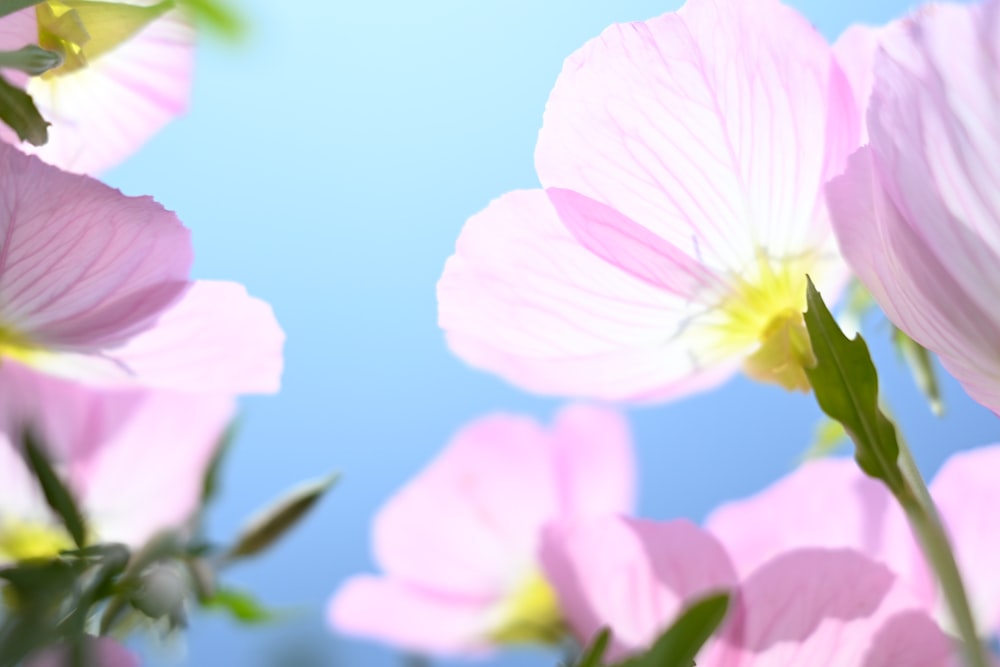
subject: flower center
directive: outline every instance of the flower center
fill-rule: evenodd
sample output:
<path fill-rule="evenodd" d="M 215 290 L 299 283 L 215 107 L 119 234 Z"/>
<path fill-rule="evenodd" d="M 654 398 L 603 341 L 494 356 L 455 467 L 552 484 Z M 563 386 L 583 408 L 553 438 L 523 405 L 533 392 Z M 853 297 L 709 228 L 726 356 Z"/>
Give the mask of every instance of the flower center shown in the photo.
<path fill-rule="evenodd" d="M 41 353 L 41 349 L 26 337 L 10 329 L 0 326 L 0 365 L 5 358 L 28 364 Z"/>
<path fill-rule="evenodd" d="M 86 67 L 89 62 L 114 49 L 134 36 L 155 20 L 175 6 L 175 0 L 167 0 L 148 6 L 93 0 L 49 0 L 36 5 L 36 12 L 40 47 L 62 53 L 64 60 L 62 65 L 43 74 L 41 78 L 51 78 L 71 73 Z"/>
<path fill-rule="evenodd" d="M 490 634 L 490 639 L 499 644 L 538 644 L 551 645 L 558 644 L 565 636 L 565 625 L 555 592 L 545 579 L 537 571 L 526 578 L 502 604 L 497 611 L 497 620 Z"/>
<path fill-rule="evenodd" d="M 73 542 L 64 529 L 41 522 L 13 520 L 0 520 L 0 560 L 19 561 L 54 557 L 62 551 L 73 547 Z"/>
<path fill-rule="evenodd" d="M 801 259 L 781 261 L 777 266 L 761 254 L 753 275 L 737 278 L 734 290 L 722 305 L 723 321 L 719 327 L 723 346 L 744 350 L 756 344 L 756 350 L 744 361 L 744 370 L 751 378 L 768 383 L 777 384 L 789 390 L 810 391 L 810 385 L 804 369 L 816 364 L 802 314 L 805 307 L 806 273 L 812 262 Z"/>

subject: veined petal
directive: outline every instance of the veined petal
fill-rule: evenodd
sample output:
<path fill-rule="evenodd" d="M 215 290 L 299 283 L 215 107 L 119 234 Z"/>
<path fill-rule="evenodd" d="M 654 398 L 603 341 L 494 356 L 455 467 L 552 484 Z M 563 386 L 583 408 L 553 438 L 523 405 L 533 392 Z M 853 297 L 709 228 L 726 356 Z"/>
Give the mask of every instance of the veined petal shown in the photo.
<path fill-rule="evenodd" d="M 88 355 L 69 353 L 42 355 L 30 360 L 31 366 L 52 374 L 106 388 L 129 388 L 144 387 L 176 391 L 213 394 L 271 393 L 278 392 L 283 364 L 282 349 L 285 338 L 269 304 L 248 295 L 242 284 L 218 281 L 199 281 L 194 283 L 181 300 L 163 313 L 152 328 L 132 338 L 123 345 Z"/>
<path fill-rule="evenodd" d="M 423 590 L 395 580 L 370 576 L 359 576 L 348 580 L 336 593 L 328 608 L 328 617 L 332 626 L 340 632 L 361 636 L 431 654 L 466 654 L 487 650 L 483 635 L 487 629 L 484 621 L 488 613 L 492 600 L 469 598 Z"/>
<path fill-rule="evenodd" d="M 31 344 L 62 349 L 92 349 L 117 344 L 151 326 L 158 314 L 183 294 L 192 257 L 188 233 L 175 216 L 147 197 L 129 198 L 91 178 L 67 174 L 0 143 L 0 332 L 26 338 Z"/>
<path fill-rule="evenodd" d="M 842 169 L 845 158 L 859 143 L 859 119 L 850 87 L 822 36 L 798 13 L 774 0 L 751 0 L 735 3 L 689 0 L 681 10 L 646 22 L 614 25 L 568 59 L 550 97 L 536 152 L 536 165 L 543 187 L 570 189 L 613 208 L 683 252 L 717 270 L 740 272 L 755 265 L 762 250 L 770 259 L 781 260 L 826 247 L 831 238 L 821 197 L 822 183 Z"/>
<path fill-rule="evenodd" d="M 939 254 L 927 237 L 913 227 L 904 212 L 883 186 L 886 180 L 875 164 L 872 149 L 865 147 L 852 156 L 845 174 L 833 180 L 827 187 L 830 208 L 841 249 L 845 257 L 890 320 L 917 342 L 940 355 L 943 363 L 959 380 L 972 396 L 995 411 L 1000 410 L 1000 362 L 995 353 L 995 343 L 1000 320 L 995 308 L 984 309 L 956 272 L 958 263 Z M 987 274 L 983 274 L 975 291 L 983 294 L 993 289 Z"/>
<path fill-rule="evenodd" d="M 950 535 L 960 569 L 966 582 L 973 612 L 982 635 L 996 634 L 1000 629 L 1000 571 L 997 567 L 997 555 L 1000 551 L 1000 516 L 995 509 L 1000 506 L 1000 488 L 996 482 L 1000 473 L 1000 446 L 994 445 L 955 454 L 941 468 L 930 486 L 930 491 Z M 945 618 L 944 603 L 942 599 L 939 614 Z"/>
<path fill-rule="evenodd" d="M 541 553 L 545 572 L 558 594 L 560 603 L 577 638 L 586 643 L 605 625 L 612 629 L 613 644 L 608 657 L 615 660 L 647 645 L 672 622 L 685 605 L 704 595 L 737 586 L 736 575 L 723 548 L 713 537 L 687 521 L 656 522 L 616 517 L 606 517 L 580 522 L 553 523 L 546 531 Z"/>
<path fill-rule="evenodd" d="M 860 145 L 868 144 L 868 134 L 866 125 L 863 121 L 865 117 L 874 82 L 874 61 L 883 29 L 856 23 L 844 31 L 833 45 L 834 54 L 841 69 L 850 83 L 857 108 L 858 116 L 862 120 L 860 131 Z"/>
<path fill-rule="evenodd" d="M 705 307 L 654 286 L 591 252 L 565 227 L 545 191 L 519 191 L 505 195 L 468 221 L 438 285 L 439 321 L 454 352 L 474 366 L 500 374 L 509 381 L 535 392 L 611 399 L 661 399 L 715 386 L 732 374 L 741 361 L 715 349 L 713 336 L 696 336 L 697 325 L 687 327 Z"/>
<path fill-rule="evenodd" d="M 19 146 L 26 151 L 36 153 L 45 161 L 72 172 L 94 174 L 112 167 L 133 153 L 169 121 L 187 110 L 193 78 L 195 30 L 183 13 L 177 10 L 158 18 L 136 35 L 113 50 L 94 59 L 84 68 L 59 76 L 31 78 L 27 89 L 45 118 L 53 124 L 49 129 L 49 142 L 41 147 Z"/>

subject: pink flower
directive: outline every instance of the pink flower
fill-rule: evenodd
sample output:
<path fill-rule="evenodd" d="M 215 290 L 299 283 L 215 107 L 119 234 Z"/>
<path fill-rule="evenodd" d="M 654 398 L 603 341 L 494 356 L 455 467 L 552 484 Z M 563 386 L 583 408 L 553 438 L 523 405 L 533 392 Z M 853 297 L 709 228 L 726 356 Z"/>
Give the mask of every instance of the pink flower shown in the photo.
<path fill-rule="evenodd" d="M 15 359 L 42 371 L 103 386 L 139 386 L 222 394 L 277 391 L 281 378 L 283 335 L 268 304 L 248 296 L 244 288 L 234 283 L 188 280 L 192 257 L 188 230 L 170 213 L 148 198 L 130 198 L 90 178 L 68 174 L 0 143 L 0 359 Z"/>
<path fill-rule="evenodd" d="M 937 591 L 934 578 L 911 534 L 902 512 L 884 486 L 866 477 L 850 459 L 829 459 L 810 462 L 753 497 L 721 506 L 706 520 L 706 528 L 725 544 L 739 573 L 749 572 L 783 551 L 804 547 L 852 548 L 889 567 L 925 609 L 947 624 L 944 601 Z M 996 482 L 1000 474 L 1000 446 L 991 446 L 956 454 L 945 463 L 929 487 L 950 535 L 981 635 L 1000 633 L 1000 570 L 995 566 L 1000 547 L 1000 518 L 995 509 L 1000 503 L 1000 494 Z"/>
<path fill-rule="evenodd" d="M 686 521 L 655 522 L 606 517 L 596 520 L 555 524 L 545 534 L 542 560 L 576 637 L 586 643 L 601 627 L 610 627 L 613 634 L 611 658 L 620 658 L 649 646 L 688 604 L 714 591 L 729 591 L 732 596 L 728 619 L 696 658 L 699 667 L 918 667 L 945 667 L 954 664 L 951 642 L 894 581 L 892 573 L 853 550 L 801 549 L 780 554 L 746 576 L 738 576 L 720 542 Z"/>
<path fill-rule="evenodd" d="M 830 230 L 821 188 L 859 144 L 862 98 L 854 94 L 829 45 L 801 15 L 773 0 L 689 0 L 681 10 L 644 22 L 611 26 L 568 59 L 548 102 L 534 160 L 543 189 L 508 193 L 468 221 L 438 285 L 439 319 L 453 351 L 468 362 L 535 392 L 616 399 L 661 400 L 716 386 L 741 366 L 754 378 L 796 389 L 809 388 L 802 366 L 813 361 L 802 318 L 807 272 L 832 300 L 848 277 Z M 862 87 L 865 53 L 843 48 Z"/>
<path fill-rule="evenodd" d="M 851 157 L 846 173 L 828 186 L 828 197 L 835 230 L 844 256 L 893 323 L 922 345 L 938 354 L 945 368 L 957 378 L 974 399 L 1000 413 L 1000 359 L 996 352 L 1000 321 L 996 305 L 1000 296 L 1000 117 L 995 113 L 1000 103 L 1000 1 L 972 5 L 936 4 L 885 32 L 875 64 L 875 86 L 868 117 L 871 144 Z"/>
<path fill-rule="evenodd" d="M 496 415 L 481 419 L 463 429 L 434 462 L 396 494 L 374 520 L 374 555 L 385 575 L 353 577 L 337 592 L 330 606 L 330 621 L 339 631 L 370 637 L 405 648 L 432 653 L 473 653 L 501 643 L 558 641 L 563 622 L 551 590 L 540 574 L 538 548 L 542 526 L 551 520 L 629 511 L 633 502 L 633 464 L 627 425 L 615 411 L 574 405 L 561 411 L 549 431 L 524 416 Z"/>
<path fill-rule="evenodd" d="M 92 542 L 121 542 L 137 548 L 162 529 L 181 528 L 199 506 L 203 475 L 234 412 L 234 400 L 225 397 L 142 391 L 98 392 L 81 385 L 40 375 L 12 361 L 0 366 L 0 485 L 0 562 L 49 555 L 72 546 L 68 535 L 52 514 L 20 451 L 20 437 L 26 425 L 32 427 L 85 515 Z"/>
<path fill-rule="evenodd" d="M 0 49 L 13 50 L 33 43 L 65 54 L 63 66 L 31 79 L 10 71 L 4 75 L 26 88 L 46 120 L 51 123 L 48 143 L 38 148 L 22 143 L 5 125 L 0 131 L 1 138 L 67 171 L 92 174 L 107 170 L 132 154 L 169 121 L 187 110 L 193 77 L 195 36 L 193 26 L 180 10 L 168 10 L 174 3 L 141 3 L 133 0 L 99 3 L 64 0 L 39 4 L 0 20 Z M 75 14 L 79 21 L 66 20 L 65 13 Z"/>
<path fill-rule="evenodd" d="M 138 657 L 133 653 L 114 640 L 107 637 L 93 637 L 85 642 L 87 652 L 83 667 L 139 667 L 141 663 Z M 25 663 L 24 667 L 74 667 L 67 647 L 59 646 L 48 649 L 30 657 Z"/>

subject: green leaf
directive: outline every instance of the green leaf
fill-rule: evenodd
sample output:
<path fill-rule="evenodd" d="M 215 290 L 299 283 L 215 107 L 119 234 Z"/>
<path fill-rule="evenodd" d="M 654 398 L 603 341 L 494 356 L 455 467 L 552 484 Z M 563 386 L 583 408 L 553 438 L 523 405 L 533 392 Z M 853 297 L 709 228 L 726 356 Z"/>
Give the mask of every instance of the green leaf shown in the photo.
<path fill-rule="evenodd" d="M 898 464 L 899 448 L 894 425 L 878 407 L 878 377 L 866 344 L 859 334 L 849 341 L 837 325 L 810 278 L 807 289 L 808 309 L 804 316 L 817 363 L 813 368 L 806 370 L 820 407 L 830 417 L 842 424 L 856 446 L 855 458 L 864 472 L 870 476 L 883 481 L 894 494 L 901 499 L 910 493 Z"/>
<path fill-rule="evenodd" d="M 39 4 L 40 0 L 0 0 L 0 18 L 4 17 L 26 8 Z"/>
<path fill-rule="evenodd" d="M 909 368 L 912 376 L 918 388 L 928 401 L 932 413 L 937 416 L 941 416 L 944 412 L 944 406 L 941 395 L 940 386 L 931 354 L 928 350 L 912 339 L 900 329 L 893 327 L 892 341 L 897 351 Z"/>
<path fill-rule="evenodd" d="M 23 445 L 27 462 L 39 483 L 48 504 L 61 519 L 77 547 L 82 549 L 86 544 L 86 532 L 84 520 L 71 493 L 56 474 L 42 448 L 29 428 L 23 435 Z"/>
<path fill-rule="evenodd" d="M 227 3 L 220 0 L 178 0 L 179 4 L 189 10 L 199 27 L 209 30 L 231 41 L 237 41 L 245 36 L 247 29 L 246 23 L 242 16 Z"/>
<path fill-rule="evenodd" d="M 0 75 L 0 120 L 10 127 L 18 136 L 20 140 L 25 141 L 35 146 L 43 145 L 48 141 L 47 128 L 49 123 L 44 120 L 31 98 L 26 92 L 11 84 Z"/>
<path fill-rule="evenodd" d="M 575 667 L 601 667 L 603 659 L 611 640 L 611 631 L 607 628 L 602 628 L 601 630 L 586 649 L 583 654 L 577 662 Z"/>
<path fill-rule="evenodd" d="M 263 606 L 256 598 L 247 592 L 228 588 L 219 588 L 212 596 L 202 602 L 203 607 L 210 609 L 215 609 L 227 612 L 231 617 L 241 623 L 251 625 L 271 622 L 278 618 L 277 614 Z"/>
<path fill-rule="evenodd" d="M 206 471 L 202 481 L 201 507 L 205 508 L 217 497 L 219 490 L 219 481 L 222 465 L 234 442 L 238 432 L 238 420 L 233 420 L 227 427 L 216 446 L 212 459 Z"/>
<path fill-rule="evenodd" d="M 726 592 L 706 597 L 688 606 L 670 628 L 663 633 L 648 652 L 642 655 L 617 663 L 616 667 L 692 667 L 698 653 L 709 638 L 718 628 L 725 617 L 728 608 L 730 596 Z"/>
<path fill-rule="evenodd" d="M 304 484 L 288 493 L 248 522 L 234 544 L 223 557 L 230 561 L 255 555 L 270 547 L 282 537 L 307 514 L 339 478 L 339 474 L 332 474 L 322 479 Z"/>
<path fill-rule="evenodd" d="M 813 441 L 802 457 L 802 462 L 826 457 L 832 454 L 842 447 L 848 440 L 848 436 L 842 424 L 823 415 L 816 427 Z"/>

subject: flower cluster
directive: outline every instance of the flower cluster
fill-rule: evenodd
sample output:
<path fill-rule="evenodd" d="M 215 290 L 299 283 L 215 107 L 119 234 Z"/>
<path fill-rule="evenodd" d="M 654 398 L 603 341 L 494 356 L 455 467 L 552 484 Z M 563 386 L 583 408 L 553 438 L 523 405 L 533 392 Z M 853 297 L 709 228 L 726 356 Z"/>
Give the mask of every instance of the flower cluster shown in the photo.
<path fill-rule="evenodd" d="M 568 647 L 586 665 L 701 665 L 985 666 L 993 661 L 985 644 L 1000 635 L 1000 578 L 994 565 L 1000 530 L 996 512 L 1000 445 L 954 455 L 928 488 L 879 402 L 876 373 L 863 341 L 844 338 L 819 294 L 833 303 L 855 278 L 925 361 L 934 352 L 974 399 L 1000 413 L 1000 322 L 996 310 L 1000 287 L 1000 1 L 933 5 L 883 27 L 852 26 L 831 46 L 803 16 L 776 0 L 688 0 L 681 9 L 647 21 L 611 26 L 568 58 L 548 100 L 534 157 L 541 188 L 507 193 L 467 221 L 438 285 L 439 322 L 455 355 L 530 392 L 605 401 L 662 402 L 716 387 L 739 369 L 758 381 L 810 393 L 855 442 L 857 458 L 813 460 L 752 498 L 722 505 L 700 527 L 687 520 L 655 521 L 630 516 L 634 469 L 624 417 L 608 408 L 567 406 L 547 431 L 523 417 L 498 415 L 474 423 L 381 509 L 374 523 L 374 556 L 383 573 L 349 579 L 330 602 L 333 627 L 423 654 L 475 655 L 519 642 Z"/>

